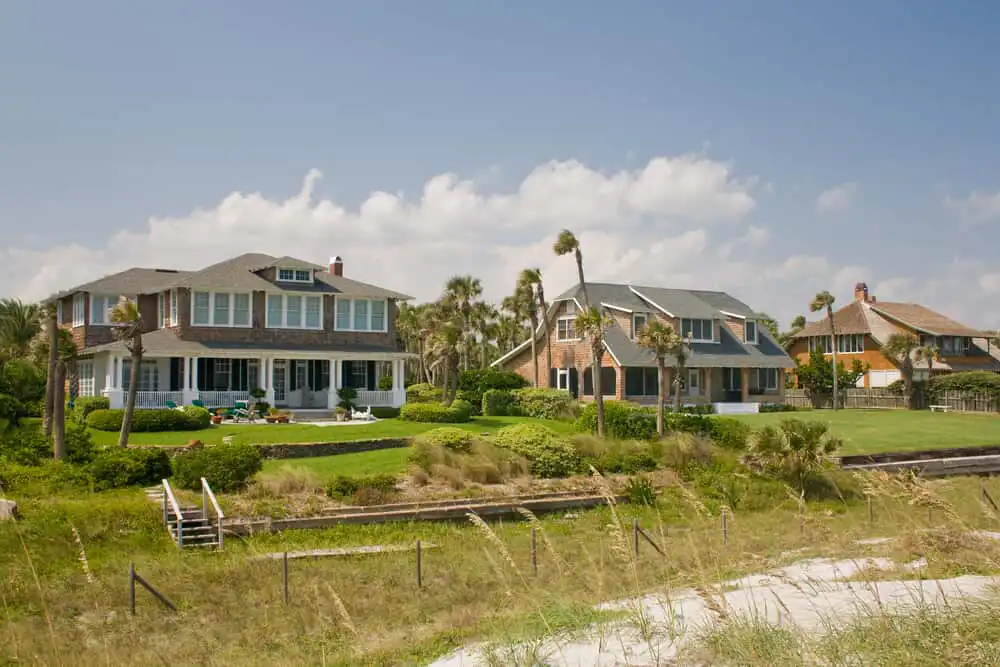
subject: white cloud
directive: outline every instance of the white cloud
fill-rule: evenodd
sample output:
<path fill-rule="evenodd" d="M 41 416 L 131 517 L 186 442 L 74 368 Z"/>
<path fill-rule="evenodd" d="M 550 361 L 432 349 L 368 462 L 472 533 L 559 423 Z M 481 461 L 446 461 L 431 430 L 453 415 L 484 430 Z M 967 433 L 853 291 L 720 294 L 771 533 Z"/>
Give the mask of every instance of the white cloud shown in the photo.
<path fill-rule="evenodd" d="M 949 196 L 945 198 L 945 206 L 969 221 L 979 223 L 1000 219 L 1000 191 L 993 193 L 974 192 L 964 199 L 955 199 Z"/>
<path fill-rule="evenodd" d="M 822 192 L 816 199 L 816 212 L 825 213 L 842 212 L 847 210 L 855 203 L 859 189 L 857 184 L 853 182 L 847 182 L 828 189 Z"/>
<path fill-rule="evenodd" d="M 787 323 L 796 314 L 803 312 L 814 294 L 827 288 L 844 301 L 852 298 L 854 282 L 895 279 L 861 266 L 843 266 L 815 253 L 778 254 L 771 230 L 745 221 L 756 206 L 757 178 L 737 176 L 732 165 L 697 155 L 655 158 L 642 168 L 603 173 L 574 161 L 547 163 L 533 170 L 514 190 L 486 195 L 481 184 L 448 173 L 430 178 L 416 198 L 378 190 L 354 209 L 314 195 L 319 171 L 309 171 L 299 192 L 283 200 L 233 191 L 216 204 L 179 217 L 153 218 L 143 227 L 92 240 L 93 244 L 56 246 L 40 251 L 11 248 L 0 250 L 0 292 L 30 300 L 134 265 L 194 269 L 249 251 L 296 256 L 323 264 L 334 254 L 345 258 L 345 275 L 415 295 L 420 301 L 437 297 L 448 276 L 468 273 L 482 278 L 488 298 L 499 299 L 511 290 L 518 271 L 528 266 L 541 268 L 550 297 L 570 286 L 576 278 L 572 260 L 552 254 L 553 239 L 563 226 L 574 230 L 582 242 L 588 279 L 725 290 Z M 971 263 L 939 267 L 921 266 L 920 274 L 934 277 L 906 285 L 899 298 L 921 301 L 976 326 L 999 326 L 1000 322 L 982 321 L 996 311 L 984 308 L 995 285 L 985 268 Z"/>

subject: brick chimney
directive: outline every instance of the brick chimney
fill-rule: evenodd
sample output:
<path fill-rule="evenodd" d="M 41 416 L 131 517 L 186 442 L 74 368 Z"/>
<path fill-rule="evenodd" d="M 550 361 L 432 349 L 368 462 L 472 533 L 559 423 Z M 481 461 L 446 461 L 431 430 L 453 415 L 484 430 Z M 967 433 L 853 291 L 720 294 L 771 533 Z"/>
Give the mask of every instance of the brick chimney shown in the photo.
<path fill-rule="evenodd" d="M 330 274 L 336 276 L 343 276 L 343 259 L 339 256 L 335 256 L 330 259 L 330 263 L 329 268 Z"/>
<path fill-rule="evenodd" d="M 856 300 L 870 304 L 875 303 L 875 296 L 870 296 L 868 287 L 865 282 L 858 282 L 855 287 L 854 295 Z"/>

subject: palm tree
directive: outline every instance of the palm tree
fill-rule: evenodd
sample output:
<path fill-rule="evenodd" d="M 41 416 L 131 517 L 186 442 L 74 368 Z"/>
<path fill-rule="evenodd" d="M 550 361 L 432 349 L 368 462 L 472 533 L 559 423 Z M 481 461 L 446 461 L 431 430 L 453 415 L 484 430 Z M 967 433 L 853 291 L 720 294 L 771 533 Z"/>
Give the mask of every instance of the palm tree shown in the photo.
<path fill-rule="evenodd" d="M 77 348 L 71 334 L 63 329 L 59 329 L 55 339 L 55 347 L 57 351 L 57 360 L 53 386 L 54 390 L 52 420 L 53 458 L 58 461 L 66 457 L 65 423 L 66 385 L 70 367 L 75 367 Z"/>
<path fill-rule="evenodd" d="M 470 313 L 470 322 L 479 340 L 480 367 L 485 369 L 488 365 L 488 355 L 491 341 L 496 339 L 497 333 L 496 319 L 499 311 L 491 304 L 483 301 L 473 303 Z"/>
<path fill-rule="evenodd" d="M 44 309 L 33 303 L 25 303 L 16 299 L 0 299 L 0 363 L 6 360 L 27 357 L 32 342 L 42 329 L 41 323 Z"/>
<path fill-rule="evenodd" d="M 43 431 L 47 438 L 52 435 L 52 427 L 57 390 L 57 380 L 56 375 L 58 360 L 58 334 L 57 309 L 55 303 L 48 303 L 45 309 L 45 327 L 48 344 L 45 402 L 43 410 Z"/>
<path fill-rule="evenodd" d="M 505 308 L 505 312 L 499 313 L 497 321 L 497 343 L 501 355 L 508 353 L 522 341 L 525 335 L 524 327 L 521 321 L 508 313 L 509 311 Z"/>
<path fill-rule="evenodd" d="M 800 314 L 793 318 L 790 324 L 792 332 L 796 332 L 800 331 L 805 328 L 807 323 L 804 315 Z"/>
<path fill-rule="evenodd" d="M 552 367 L 552 356 L 550 324 L 548 313 L 548 306 L 545 297 L 542 277 L 540 269 L 535 268 L 531 269 L 526 269 L 522 271 L 520 280 L 533 286 L 533 290 L 537 304 L 537 314 L 541 317 L 543 325 L 545 339 L 546 365 L 546 378 L 551 371 Z M 533 325 L 532 336 L 537 329 L 537 325 Z M 536 387 L 537 385 L 537 371 L 536 373 Z"/>
<path fill-rule="evenodd" d="M 412 305 L 405 303 L 401 303 L 398 308 L 395 322 L 398 336 L 403 344 L 405 350 L 409 352 L 418 351 L 418 357 L 417 362 L 419 366 L 419 376 L 423 377 L 423 355 L 419 339 L 417 334 L 419 326 L 419 317 L 417 309 Z"/>
<path fill-rule="evenodd" d="M 584 276 L 582 251 L 578 240 L 572 232 L 567 229 L 562 229 L 553 248 L 555 255 L 562 256 L 572 253 L 575 259 L 577 267 L 580 288 L 582 292 L 583 302 L 584 309 L 588 308 L 590 303 Z"/>
<path fill-rule="evenodd" d="M 471 335 L 471 315 L 473 303 L 482 295 L 483 289 L 479 279 L 469 275 L 463 276 L 454 276 L 446 282 L 444 300 L 449 302 L 455 306 L 461 318 L 462 326 L 461 338 L 458 345 L 463 351 L 463 366 L 468 369 L 468 340 Z"/>
<path fill-rule="evenodd" d="M 907 409 L 912 409 L 914 364 L 913 363 L 913 354 L 920 347 L 918 339 L 914 336 L 907 333 L 897 333 L 890 336 L 881 349 L 882 355 L 899 367 L 904 385 L 904 398 Z"/>
<path fill-rule="evenodd" d="M 914 358 L 916 362 L 926 362 L 928 371 L 928 384 L 932 376 L 934 363 L 940 360 L 940 351 L 938 347 L 932 344 L 919 346 L 914 352 Z"/>
<path fill-rule="evenodd" d="M 532 385 L 536 389 L 539 385 L 539 367 L 537 349 L 538 310 L 535 306 L 535 297 L 533 287 L 530 283 L 524 279 L 523 271 L 515 287 L 514 294 L 505 298 L 504 305 L 510 312 L 515 313 L 515 317 L 522 323 L 526 318 L 530 324 L 529 339 L 533 370 Z"/>
<path fill-rule="evenodd" d="M 602 437 L 606 434 L 603 396 L 601 388 L 601 359 L 603 355 L 604 335 L 606 330 L 612 323 L 611 318 L 602 313 L 598 308 L 591 306 L 582 311 L 575 319 L 575 328 L 577 335 L 586 339 L 590 345 L 592 356 L 592 372 L 594 397 L 597 413 L 598 435 Z"/>
<path fill-rule="evenodd" d="M 682 341 L 681 337 L 669 326 L 658 321 L 654 321 L 647 324 L 639 333 L 637 340 L 639 345 L 651 351 L 656 359 L 658 376 L 657 413 L 657 432 L 662 438 L 665 434 L 664 425 L 664 411 L 667 392 L 666 365 L 666 355 L 677 349 Z"/>
<path fill-rule="evenodd" d="M 796 334 L 805 328 L 807 322 L 804 315 L 798 315 L 790 322 L 790 330 L 777 334 L 776 338 L 780 346 L 788 352 L 795 339 Z"/>
<path fill-rule="evenodd" d="M 123 448 L 128 446 L 128 440 L 135 408 L 143 353 L 142 338 L 142 322 L 137 303 L 132 300 L 124 298 L 112 310 L 110 320 L 115 325 L 114 332 L 115 337 L 123 342 L 130 353 L 130 381 L 119 439 L 118 446 Z"/>
<path fill-rule="evenodd" d="M 460 362 L 460 352 L 463 339 L 463 319 L 454 304 L 442 298 L 434 307 L 428 321 L 433 327 L 429 342 L 429 354 L 436 359 L 433 363 L 441 367 L 443 376 L 443 390 L 442 402 L 449 407 L 455 399 L 459 384 Z"/>
<path fill-rule="evenodd" d="M 675 412 L 680 412 L 682 405 L 682 388 L 684 372 L 686 368 L 686 362 L 691 353 L 691 348 L 692 336 L 690 332 L 686 337 L 675 334 L 674 338 L 670 339 L 670 346 L 667 353 L 674 357 L 675 361 L 674 370 L 675 370 L 674 385 L 675 392 L 674 403 L 674 408 Z"/>
<path fill-rule="evenodd" d="M 823 291 L 816 295 L 810 305 L 810 312 L 818 312 L 825 309 L 830 322 L 833 377 L 833 409 L 837 411 L 839 404 L 839 395 L 837 371 L 838 370 L 837 359 L 837 353 L 838 341 L 837 341 L 833 307 L 836 298 L 828 291 Z"/>

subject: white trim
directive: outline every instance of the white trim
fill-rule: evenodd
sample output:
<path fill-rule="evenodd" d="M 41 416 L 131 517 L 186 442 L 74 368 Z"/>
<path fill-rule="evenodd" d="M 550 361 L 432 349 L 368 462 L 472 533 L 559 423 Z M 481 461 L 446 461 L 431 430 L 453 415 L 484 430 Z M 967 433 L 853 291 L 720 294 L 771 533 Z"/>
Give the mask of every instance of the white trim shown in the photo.
<path fill-rule="evenodd" d="M 310 284 L 314 283 L 314 274 L 312 269 L 297 269 L 276 267 L 275 278 L 276 282 L 289 283 Z M 280 278 L 281 271 L 287 271 L 292 273 L 293 277 L 291 278 Z M 300 279 L 297 274 L 304 271 L 309 277 L 306 279 Z"/>
<path fill-rule="evenodd" d="M 602 339 L 602 343 L 605 348 L 615 362 L 619 368 L 624 368 L 623 367 L 620 361 L 614 353 L 610 346 L 607 342 L 606 339 Z"/>
<path fill-rule="evenodd" d="M 747 320 L 749 317 L 723 310 L 718 310 L 719 313 L 727 316 L 739 319 Z"/>
<path fill-rule="evenodd" d="M 382 299 L 366 297 L 350 297 L 338 295 L 334 299 L 333 322 L 333 330 L 340 332 L 375 333 L 384 333 L 388 332 L 389 307 L 388 299 Z M 368 303 L 367 312 L 367 317 L 368 329 L 354 329 L 355 315 L 355 303 L 358 301 L 365 301 Z M 372 316 L 373 310 L 371 304 L 379 302 L 383 303 L 383 326 L 380 330 L 372 328 Z M 349 326 L 348 328 L 339 327 L 338 318 L 339 303 L 343 300 L 347 301 L 350 305 L 348 310 Z"/>
<path fill-rule="evenodd" d="M 627 313 L 631 314 L 635 312 L 627 308 L 611 304 L 605 302 L 601 302 L 601 306 L 609 309 Z"/>
<path fill-rule="evenodd" d="M 555 338 L 556 342 L 564 343 L 569 342 L 578 342 L 582 340 L 582 337 L 566 338 L 559 338 L 559 322 L 565 321 L 569 321 L 573 323 L 573 329 L 574 335 L 576 335 L 575 326 L 576 315 L 563 315 L 555 319 L 556 328 L 555 326 Z"/>
<path fill-rule="evenodd" d="M 751 319 L 745 319 L 744 324 L 744 328 L 743 343 L 747 344 L 760 345 L 760 325 L 759 320 Z M 747 325 L 752 324 L 754 329 L 755 335 L 753 340 L 749 340 L 747 336 Z"/>
<path fill-rule="evenodd" d="M 191 289 L 190 294 L 190 326 L 201 328 L 251 328 L 253 324 L 253 292 L 234 292 L 202 290 Z M 238 295 L 248 296 L 248 320 L 246 324 L 234 324 L 234 312 L 235 298 Z M 209 319 L 208 323 L 196 323 L 195 318 L 196 294 L 209 294 L 208 313 Z M 224 294 L 228 296 L 227 313 L 227 323 L 215 323 L 215 303 L 217 294 Z"/>
<path fill-rule="evenodd" d="M 647 302 L 655 307 L 666 315 L 671 318 L 676 318 L 673 314 L 661 306 L 653 300 L 640 292 L 635 288 L 629 284 L 629 289 L 635 294 Z"/>
<path fill-rule="evenodd" d="M 678 333 L 684 338 L 683 323 L 685 320 L 690 321 L 709 321 L 712 325 L 712 338 L 708 339 L 700 338 L 693 338 L 693 332 L 690 338 L 685 338 L 692 343 L 721 343 L 721 335 L 719 341 L 715 340 L 716 327 L 720 325 L 715 318 L 697 318 L 683 317 L 678 320 L 679 329 Z"/>
<path fill-rule="evenodd" d="M 549 302 L 547 311 L 545 315 L 545 321 L 540 322 L 534 333 L 534 338 L 537 340 L 544 332 L 546 324 L 557 309 L 557 304 L 565 302 L 572 301 L 582 310 L 582 305 L 574 297 L 557 298 Z M 516 346 L 509 352 L 499 358 L 490 364 L 491 367 L 500 365 L 505 363 L 528 347 L 533 339 L 529 338 Z M 558 341 L 561 342 L 570 342 L 568 341 Z"/>
<path fill-rule="evenodd" d="M 270 329 L 318 331 L 324 329 L 324 322 L 325 300 L 322 294 L 289 292 L 279 294 L 269 293 L 265 295 L 265 328 Z M 307 298 L 319 299 L 319 319 L 318 326 L 306 326 Z M 299 326 L 291 326 L 287 325 L 288 317 L 288 297 L 300 298 Z M 270 301 L 273 297 L 281 299 L 281 322 L 276 324 L 271 321 Z"/>
<path fill-rule="evenodd" d="M 499 358 L 490 364 L 490 366 L 497 366 L 505 362 L 519 353 L 529 346 L 531 342 L 531 337 L 516 346 L 509 352 Z"/>

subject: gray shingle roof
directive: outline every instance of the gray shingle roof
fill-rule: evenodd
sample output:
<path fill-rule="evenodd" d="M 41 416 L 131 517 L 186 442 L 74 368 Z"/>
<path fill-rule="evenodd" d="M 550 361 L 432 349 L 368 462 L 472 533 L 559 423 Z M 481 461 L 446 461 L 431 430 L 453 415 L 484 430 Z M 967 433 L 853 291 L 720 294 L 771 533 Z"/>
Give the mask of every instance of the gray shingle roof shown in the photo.
<path fill-rule="evenodd" d="M 687 366 L 694 368 L 778 368 L 789 369 L 795 367 L 795 363 L 763 327 L 759 331 L 759 345 L 745 344 L 738 340 L 728 328 L 723 325 L 720 343 L 692 343 L 690 355 L 686 362 Z M 613 325 L 605 332 L 605 340 L 612 355 L 623 366 L 641 366 L 652 367 L 656 365 L 655 357 L 650 351 L 640 346 L 627 336 L 619 326 Z M 674 357 L 667 355 L 666 362 L 669 367 L 675 363 Z"/>
<path fill-rule="evenodd" d="M 61 298 L 79 292 L 88 292 L 97 294 L 124 295 L 151 294 L 169 289 L 188 276 L 191 272 L 167 269 L 145 268 L 132 268 L 124 271 L 108 275 L 93 281 L 54 294 L 50 299 Z"/>
<path fill-rule="evenodd" d="M 257 268 L 279 268 L 324 271 L 328 270 L 328 267 L 289 256 L 284 256 L 279 258 L 273 259 L 267 264 Z"/>

